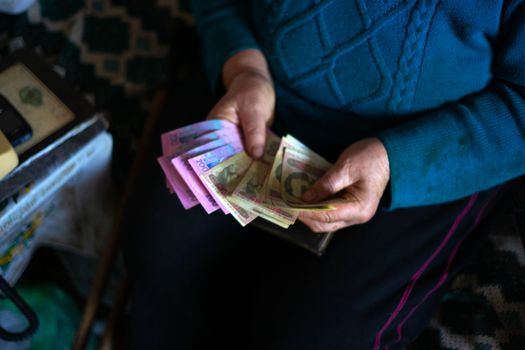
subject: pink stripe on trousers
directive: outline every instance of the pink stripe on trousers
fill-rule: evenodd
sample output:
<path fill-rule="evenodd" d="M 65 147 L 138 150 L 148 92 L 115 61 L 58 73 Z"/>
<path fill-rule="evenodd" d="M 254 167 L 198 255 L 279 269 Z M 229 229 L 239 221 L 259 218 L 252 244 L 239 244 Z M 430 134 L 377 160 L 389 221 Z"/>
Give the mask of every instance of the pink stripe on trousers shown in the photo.
<path fill-rule="evenodd" d="M 456 245 L 451 253 L 447 262 L 446 268 L 443 274 L 438 282 L 424 297 L 417 305 L 415 305 L 402 321 L 396 328 L 398 336 L 396 340 L 396 344 L 400 342 L 402 338 L 402 329 L 404 325 L 411 317 L 416 310 L 434 293 L 445 283 L 447 279 L 454 259 L 464 239 L 463 237 Z M 477 227 L 482 218 L 487 206 L 492 201 L 488 201 L 482 208 L 477 215 L 474 224 L 473 228 Z"/>
<path fill-rule="evenodd" d="M 376 335 L 373 350 L 379 350 L 381 346 L 381 339 L 383 334 L 393 321 L 403 309 L 415 285 L 419 279 L 428 267 L 445 246 L 456 231 L 459 225 L 472 208 L 479 194 L 473 194 L 470 198 L 466 206 L 454 221 L 452 226 L 438 247 L 412 277 L 407 287 L 406 288 L 400 301 L 386 322 Z"/>

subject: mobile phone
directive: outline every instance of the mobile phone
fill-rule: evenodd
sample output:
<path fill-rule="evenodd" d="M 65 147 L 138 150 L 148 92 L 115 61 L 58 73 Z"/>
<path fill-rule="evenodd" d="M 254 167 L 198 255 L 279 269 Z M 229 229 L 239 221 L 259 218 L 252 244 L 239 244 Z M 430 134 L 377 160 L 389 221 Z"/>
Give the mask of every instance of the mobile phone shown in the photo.
<path fill-rule="evenodd" d="M 32 128 L 27 122 L 5 97 L 0 94 L 0 130 L 2 131 L 13 147 L 15 147 L 23 143 L 32 137 Z"/>

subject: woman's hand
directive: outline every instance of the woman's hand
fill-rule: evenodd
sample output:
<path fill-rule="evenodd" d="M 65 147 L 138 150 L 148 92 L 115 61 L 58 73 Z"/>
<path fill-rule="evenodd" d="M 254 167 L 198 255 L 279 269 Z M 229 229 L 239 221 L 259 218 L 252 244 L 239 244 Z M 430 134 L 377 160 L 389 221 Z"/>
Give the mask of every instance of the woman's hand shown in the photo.
<path fill-rule="evenodd" d="M 375 214 L 390 177 L 388 156 L 385 147 L 378 138 L 369 138 L 357 142 L 348 147 L 341 155 L 333 167 L 304 194 L 303 199 L 309 202 L 317 202 L 327 199 L 340 192 L 347 202 L 342 204 L 337 204 L 336 209 L 318 212 L 304 212 L 298 218 L 315 232 L 331 232 L 349 226 L 368 222 Z"/>
<path fill-rule="evenodd" d="M 237 53 L 226 62 L 223 68 L 223 81 L 226 88 L 226 93 L 209 113 L 208 118 L 225 119 L 239 125 L 245 138 L 245 145 L 248 152 L 253 158 L 260 158 L 263 153 L 266 136 L 266 129 L 271 123 L 273 118 L 275 105 L 275 93 L 272 80 L 264 57 L 260 51 L 251 49 Z"/>

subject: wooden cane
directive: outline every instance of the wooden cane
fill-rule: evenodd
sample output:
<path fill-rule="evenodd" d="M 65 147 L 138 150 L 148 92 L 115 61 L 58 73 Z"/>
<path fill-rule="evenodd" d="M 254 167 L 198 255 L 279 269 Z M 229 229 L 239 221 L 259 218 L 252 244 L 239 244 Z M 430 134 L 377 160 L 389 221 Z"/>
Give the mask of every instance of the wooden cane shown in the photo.
<path fill-rule="evenodd" d="M 106 247 L 101 256 L 98 265 L 94 281 L 84 308 L 82 319 L 76 334 L 72 349 L 77 350 L 83 350 L 87 342 L 93 321 L 95 317 L 113 265 L 120 246 L 121 232 L 124 220 L 125 211 L 127 203 L 136 186 L 139 176 L 142 172 L 142 167 L 145 162 L 152 139 L 163 107 L 167 98 L 167 91 L 164 89 L 158 89 L 155 94 L 140 141 L 138 150 L 131 171 L 118 207 L 117 214 L 110 233 L 107 240 Z"/>

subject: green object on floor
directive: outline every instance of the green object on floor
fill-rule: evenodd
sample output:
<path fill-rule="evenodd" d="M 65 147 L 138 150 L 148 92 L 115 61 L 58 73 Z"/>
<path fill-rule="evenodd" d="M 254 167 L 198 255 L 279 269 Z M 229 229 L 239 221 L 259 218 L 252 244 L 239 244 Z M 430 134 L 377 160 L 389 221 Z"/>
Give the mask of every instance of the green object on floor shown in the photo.
<path fill-rule="evenodd" d="M 33 308 L 39 319 L 39 327 L 34 335 L 30 338 L 28 342 L 24 341 L 18 349 L 47 350 L 47 349 L 62 350 L 70 350 L 79 323 L 81 314 L 79 309 L 70 296 L 57 286 L 52 284 L 38 284 L 40 285 L 22 286 L 15 288 L 22 298 Z M 23 317 L 9 300 L 5 299 L 0 299 L 0 311 L 11 311 L 21 318 Z M 90 350 L 95 349 L 96 345 L 95 339 L 93 336 L 90 340 L 86 349 Z M 12 343 L 9 345 L 14 345 L 17 343 Z M 3 324 L 5 320 L 0 322 Z"/>

